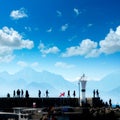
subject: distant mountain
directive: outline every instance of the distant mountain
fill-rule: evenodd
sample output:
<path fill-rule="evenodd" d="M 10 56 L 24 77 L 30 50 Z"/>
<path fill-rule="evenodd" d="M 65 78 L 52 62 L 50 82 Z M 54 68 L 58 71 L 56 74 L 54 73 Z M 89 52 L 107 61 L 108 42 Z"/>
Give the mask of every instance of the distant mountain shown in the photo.
<path fill-rule="evenodd" d="M 59 89 L 56 89 L 51 85 L 47 83 L 41 82 L 42 83 L 32 82 L 31 83 L 27 85 L 27 89 L 30 91 L 31 91 L 32 96 L 38 96 L 38 90 L 42 91 L 41 92 L 41 95 L 44 96 L 45 96 L 46 92 L 47 89 L 49 92 L 49 96 L 54 97 L 58 97 L 60 93 Z"/>
<path fill-rule="evenodd" d="M 68 81 L 63 78 L 62 76 L 51 73 L 47 71 L 38 72 L 34 70 L 31 68 L 26 68 L 18 72 L 13 75 L 11 75 L 7 73 L 0 73 L 0 81 L 4 81 L 2 82 L 1 83 L 2 86 L 3 84 L 5 89 L 8 88 L 12 90 L 17 89 L 26 89 L 24 90 L 28 89 L 32 94 L 32 96 L 36 96 L 37 94 L 36 95 L 35 90 L 37 93 L 39 89 L 40 90 L 45 93 L 45 89 L 46 90 L 48 89 L 51 94 L 49 95 L 53 96 L 56 95 L 54 96 L 59 96 L 60 92 L 66 92 L 66 95 L 68 90 L 72 90 L 70 91 L 76 90 L 76 85 L 75 85 Z M 4 91 L 3 89 L 2 91 Z M 8 90 L 7 92 L 9 92 Z"/>
<path fill-rule="evenodd" d="M 99 87 L 103 88 L 104 90 L 109 91 L 115 88 L 120 86 L 120 71 L 116 71 L 118 72 L 114 72 L 110 74 L 109 74 L 103 78 L 103 79 L 99 81 Z"/>
<path fill-rule="evenodd" d="M 21 89 L 30 91 L 30 96 L 38 96 L 38 90 L 41 90 L 42 94 L 42 96 L 45 96 L 45 91 L 47 90 L 49 91 L 49 95 L 52 96 L 58 97 L 59 96 L 61 92 L 65 92 L 67 97 L 67 93 L 69 89 L 72 97 L 72 92 L 75 90 L 78 98 L 78 81 L 74 82 L 71 82 L 66 80 L 60 75 L 59 75 L 46 71 L 39 72 L 34 70 L 31 68 L 28 67 L 24 69 L 14 74 L 15 75 L 10 75 L 9 73 L 5 72 L 1 72 L 0 75 L 0 89 L 1 87 L 0 95 L 5 96 L 9 91 L 12 97 L 13 91 L 14 90 Z M 99 81 L 87 81 L 86 90 L 86 96 L 88 97 L 92 97 L 93 95 L 93 90 L 96 89 L 94 90 L 98 89 L 100 94 L 100 97 L 106 100 L 110 99 L 108 98 L 113 98 L 115 102 L 116 101 L 120 101 L 119 100 L 120 97 L 118 97 L 120 92 L 120 80 L 119 75 L 120 77 L 120 71 L 109 74 Z M 80 87 L 81 89 L 81 86 Z"/>
<path fill-rule="evenodd" d="M 109 74 L 100 80 L 98 81 L 88 81 L 88 88 L 91 89 L 91 88 L 94 89 L 99 89 L 99 90 L 107 92 L 115 88 L 120 86 L 120 76 L 119 78 L 120 74 L 120 71 L 116 71 L 118 72 L 114 72 L 110 74 Z"/>
<path fill-rule="evenodd" d="M 9 79 L 10 81 L 12 76 L 7 72 L 5 71 L 3 72 L 1 72 L 0 75 L 0 83 L 2 81 L 4 84 L 4 81 L 8 81 L 9 83 Z"/>
<path fill-rule="evenodd" d="M 109 94 L 113 95 L 120 96 L 120 86 L 115 88 L 110 91 L 109 90 Z"/>
<path fill-rule="evenodd" d="M 117 87 L 113 89 L 108 92 L 107 91 L 107 95 L 111 97 L 113 101 L 115 101 L 116 104 L 120 103 L 120 86 L 118 87 Z"/>
<path fill-rule="evenodd" d="M 28 83 L 35 81 L 36 81 L 36 82 L 40 80 L 41 73 L 36 71 L 29 67 L 27 67 L 14 74 L 14 79 L 23 79 Z"/>

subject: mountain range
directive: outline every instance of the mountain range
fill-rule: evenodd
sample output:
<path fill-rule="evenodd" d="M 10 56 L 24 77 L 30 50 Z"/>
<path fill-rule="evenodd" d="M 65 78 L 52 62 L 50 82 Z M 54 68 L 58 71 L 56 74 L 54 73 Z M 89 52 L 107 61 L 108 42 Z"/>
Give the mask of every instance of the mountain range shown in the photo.
<path fill-rule="evenodd" d="M 7 95 L 7 93 L 10 93 L 11 97 L 13 96 L 13 91 L 18 89 L 29 90 L 31 98 L 32 97 L 37 97 L 38 95 L 38 90 L 41 90 L 41 96 L 45 97 L 45 93 L 47 89 L 49 92 L 49 96 L 52 97 L 59 97 L 60 93 L 65 92 L 65 96 L 67 97 L 67 93 L 69 89 L 70 91 L 71 97 L 73 96 L 73 92 L 75 89 L 76 93 L 76 97 L 78 97 L 78 81 L 72 82 L 69 81 L 64 79 L 61 75 L 59 75 L 46 71 L 39 72 L 31 68 L 27 67 L 22 70 L 14 74 L 10 74 L 7 72 L 1 72 L 0 75 L 0 86 L 1 90 L 0 92 L 0 96 L 3 97 Z M 98 81 L 93 80 L 89 81 L 87 81 L 86 88 L 86 95 L 87 97 L 91 97 L 93 96 L 93 92 L 94 88 L 96 91 L 98 88 L 100 97 L 106 101 L 107 101 L 111 98 L 115 104 L 118 103 L 119 103 L 120 93 L 120 80 L 119 75 L 120 77 L 120 71 L 119 71 L 109 74 L 100 80 Z"/>
<path fill-rule="evenodd" d="M 31 68 L 26 68 L 12 75 L 6 72 L 1 72 L 0 75 L 0 82 L 1 82 L 0 86 L 1 90 L 0 95 L 6 95 L 9 91 L 13 96 L 13 90 L 21 89 L 25 90 L 29 90 L 31 95 L 35 97 L 38 96 L 38 90 L 41 90 L 42 96 L 45 96 L 45 91 L 48 90 L 49 90 L 49 95 L 53 97 L 53 96 L 58 97 L 62 92 L 66 92 L 66 96 L 68 90 L 71 90 L 71 92 L 75 90 L 76 90 L 76 85 L 75 85 L 68 81 L 63 78 L 62 76 L 51 73 L 47 71 L 38 72 L 34 70 Z"/>

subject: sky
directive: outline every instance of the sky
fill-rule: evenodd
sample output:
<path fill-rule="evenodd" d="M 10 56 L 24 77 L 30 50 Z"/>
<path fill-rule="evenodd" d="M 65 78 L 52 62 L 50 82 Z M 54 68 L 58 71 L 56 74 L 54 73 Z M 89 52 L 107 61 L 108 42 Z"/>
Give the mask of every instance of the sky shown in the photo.
<path fill-rule="evenodd" d="M 108 74 L 112 72 L 120 71 L 120 14 L 119 15 L 120 7 L 120 0 L 63 0 L 0 0 L 0 72 L 7 71 L 12 74 L 26 67 L 31 67 L 37 71 L 41 71 L 45 70 L 53 73 L 61 75 L 66 79 L 70 81 L 74 81 L 78 79 L 83 73 L 86 75 L 88 80 L 99 80 Z"/>

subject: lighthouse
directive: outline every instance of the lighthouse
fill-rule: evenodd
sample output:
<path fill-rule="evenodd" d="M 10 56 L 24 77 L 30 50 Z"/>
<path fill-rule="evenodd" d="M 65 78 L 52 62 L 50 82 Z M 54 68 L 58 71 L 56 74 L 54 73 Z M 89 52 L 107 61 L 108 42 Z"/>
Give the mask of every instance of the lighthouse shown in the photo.
<path fill-rule="evenodd" d="M 82 102 L 81 100 L 82 103 L 86 103 L 86 95 L 85 97 L 86 89 L 86 84 L 87 82 L 85 74 L 83 74 L 80 79 L 81 85 L 82 98 Z"/>

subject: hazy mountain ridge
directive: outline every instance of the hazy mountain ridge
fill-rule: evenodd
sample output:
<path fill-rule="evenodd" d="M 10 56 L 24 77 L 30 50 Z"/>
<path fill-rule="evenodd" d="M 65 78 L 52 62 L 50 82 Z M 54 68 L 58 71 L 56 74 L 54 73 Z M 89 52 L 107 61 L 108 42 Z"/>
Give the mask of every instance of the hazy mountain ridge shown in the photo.
<path fill-rule="evenodd" d="M 44 93 L 45 95 L 45 90 L 49 89 L 50 96 L 53 96 L 58 97 L 61 92 L 66 92 L 66 97 L 67 95 L 67 91 L 70 90 L 71 92 L 71 97 L 72 95 L 73 90 L 76 90 L 77 97 L 78 95 L 78 81 L 74 82 L 72 82 L 65 80 L 62 76 L 46 71 L 39 72 L 34 70 L 30 68 L 26 68 L 12 75 L 6 72 L 1 72 L 0 75 L 0 82 L 1 82 L 0 86 L 1 90 L 0 95 L 3 95 L 3 93 L 5 97 L 7 93 L 10 92 L 10 94 L 14 94 L 12 92 L 13 90 L 22 89 L 26 90 L 26 89 L 30 90 L 30 94 L 33 94 L 30 96 L 38 96 L 38 90 L 41 90 L 43 96 Z M 112 73 L 106 76 L 102 79 L 99 81 L 87 81 L 86 89 L 87 87 L 86 93 L 88 97 L 92 97 L 93 95 L 93 91 L 94 89 L 98 89 L 100 93 L 100 97 L 103 98 L 108 98 L 112 97 L 117 101 L 119 101 L 118 97 L 120 92 L 120 82 L 119 75 L 120 77 L 120 72 L 114 72 L 116 73 Z"/>
<path fill-rule="evenodd" d="M 30 91 L 32 94 L 33 97 L 34 95 L 33 93 L 35 93 L 35 96 L 38 95 L 34 92 L 39 92 L 37 91 L 40 90 L 45 93 L 45 89 L 46 90 L 48 89 L 50 93 L 50 96 L 59 96 L 60 92 L 62 92 L 66 91 L 71 90 L 71 91 L 76 90 L 76 85 L 72 84 L 68 81 L 63 78 L 62 76 L 51 73 L 47 71 L 38 72 L 30 68 L 26 68 L 18 72 L 13 75 L 11 75 L 7 73 L 4 73 L 7 75 L 3 75 L 3 73 L 0 73 L 0 76 L 1 86 L 5 85 L 4 86 L 4 87 L 2 91 L 7 94 L 9 92 L 8 88 L 12 90 L 11 91 L 15 89 L 23 89 L 27 90 L 26 89 L 30 90 Z M 3 81 L 5 82 L 2 82 Z"/>

